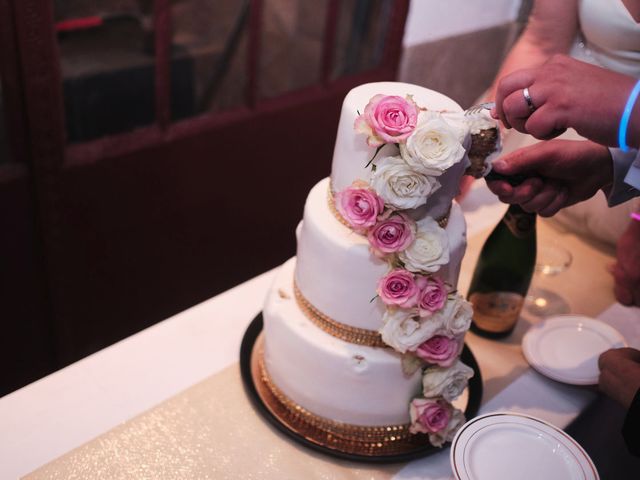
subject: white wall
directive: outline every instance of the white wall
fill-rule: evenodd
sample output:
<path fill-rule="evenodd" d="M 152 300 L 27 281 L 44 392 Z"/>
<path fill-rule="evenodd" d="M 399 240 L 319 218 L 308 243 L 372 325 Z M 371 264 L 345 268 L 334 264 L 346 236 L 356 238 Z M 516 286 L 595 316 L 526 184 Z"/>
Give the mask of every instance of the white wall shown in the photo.
<path fill-rule="evenodd" d="M 521 0 L 412 0 L 410 6 L 404 37 L 404 46 L 407 47 L 451 36 L 488 28 L 516 20 Z"/>

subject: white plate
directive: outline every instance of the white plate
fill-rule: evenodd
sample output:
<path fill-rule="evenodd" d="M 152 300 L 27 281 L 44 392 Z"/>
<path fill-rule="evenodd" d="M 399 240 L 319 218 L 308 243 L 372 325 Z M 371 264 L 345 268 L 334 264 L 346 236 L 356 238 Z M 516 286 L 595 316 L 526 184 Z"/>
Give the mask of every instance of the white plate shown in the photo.
<path fill-rule="evenodd" d="M 529 329 L 523 337 L 522 347 L 525 358 L 532 367 L 544 375 L 560 382 L 576 385 L 597 385 L 599 376 L 598 359 L 599 355 L 610 348 L 620 348 L 626 345 L 624 340 L 620 333 L 612 327 L 602 321 L 579 315 L 560 315 L 554 317 L 550 317 Z"/>
<path fill-rule="evenodd" d="M 538 418 L 514 413 L 492 413 L 477 417 L 463 425 L 457 433 L 452 443 L 450 457 L 453 472 L 457 480 L 597 480 L 599 476 L 594 464 L 581 446 L 571 437 L 561 430 Z"/>

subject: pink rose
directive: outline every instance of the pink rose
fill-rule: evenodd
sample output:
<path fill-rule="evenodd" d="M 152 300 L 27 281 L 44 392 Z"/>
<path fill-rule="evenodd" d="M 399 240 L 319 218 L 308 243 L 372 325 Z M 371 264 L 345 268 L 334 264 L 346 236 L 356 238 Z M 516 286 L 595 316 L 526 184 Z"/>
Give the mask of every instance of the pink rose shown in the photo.
<path fill-rule="evenodd" d="M 375 225 L 378 215 L 380 215 L 384 209 L 384 202 L 375 192 L 366 188 L 359 188 L 352 185 L 344 190 L 336 194 L 336 206 L 341 215 L 349 224 L 353 229 L 360 233 L 364 233 L 366 229 Z"/>
<path fill-rule="evenodd" d="M 410 433 L 425 433 L 429 434 L 439 432 L 445 429 L 449 423 L 451 415 L 452 409 L 451 405 L 441 399 L 437 400 L 420 398 L 412 399 L 410 406 L 411 427 L 410 428 Z"/>
<path fill-rule="evenodd" d="M 357 117 L 354 125 L 357 131 L 368 134 L 367 144 L 372 147 L 377 147 L 385 143 L 401 143 L 415 130 L 418 116 L 418 108 L 409 95 L 407 99 L 397 96 L 387 96 L 379 94 L 371 98 L 365 109 L 363 114 Z"/>
<path fill-rule="evenodd" d="M 427 317 L 431 315 L 435 312 L 441 310 L 444 306 L 447 300 L 448 290 L 445 284 L 440 278 L 434 277 L 421 277 L 415 282 L 421 290 L 417 302 L 419 314 L 422 317 Z"/>
<path fill-rule="evenodd" d="M 417 356 L 429 363 L 436 364 L 445 367 L 452 366 L 461 350 L 462 342 L 456 338 L 449 337 L 442 335 L 435 335 L 424 342 L 419 346 L 415 352 Z"/>
<path fill-rule="evenodd" d="M 384 303 L 388 305 L 395 305 L 402 308 L 411 308 L 415 306 L 420 291 L 414 280 L 414 274 L 401 268 L 396 268 L 380 279 L 378 283 L 377 292 Z"/>
<path fill-rule="evenodd" d="M 367 234 L 371 250 L 376 256 L 383 257 L 390 253 L 394 253 L 406 249 L 414 241 L 415 235 L 415 222 L 405 214 L 401 213 L 397 213 L 384 220 L 378 222 Z"/>

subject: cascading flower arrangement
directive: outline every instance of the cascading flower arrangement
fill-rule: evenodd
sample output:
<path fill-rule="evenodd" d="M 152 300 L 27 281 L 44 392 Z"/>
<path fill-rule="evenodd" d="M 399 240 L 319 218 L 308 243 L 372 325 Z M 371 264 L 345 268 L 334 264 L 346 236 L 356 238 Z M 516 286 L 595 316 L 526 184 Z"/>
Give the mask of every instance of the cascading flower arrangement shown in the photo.
<path fill-rule="evenodd" d="M 463 338 L 471 323 L 471 305 L 435 274 L 449 262 L 449 242 L 447 232 L 432 218 L 426 217 L 417 222 L 410 216 L 410 211 L 422 206 L 441 186 L 438 179 L 446 170 L 466 158 L 465 142 L 469 132 L 464 125 L 450 125 L 439 113 L 420 108 L 411 97 L 375 95 L 356 119 L 354 126 L 357 132 L 366 135 L 367 145 L 377 149 L 367 165 L 372 171 L 370 183 L 360 180 L 334 195 L 336 209 L 351 229 L 367 238 L 371 253 L 389 263 L 389 272 L 378 281 L 376 294 L 386 307 L 380 332 L 383 341 L 401 354 L 403 371 L 408 375 L 423 369 L 423 396 L 412 400 L 410 406 L 411 432 L 427 434 L 432 445 L 440 446 L 450 440 L 464 421 L 464 414 L 450 403 L 463 392 L 474 371 L 458 360 L 464 344 Z M 382 148 L 389 143 L 398 145 L 398 154 L 376 159 Z"/>

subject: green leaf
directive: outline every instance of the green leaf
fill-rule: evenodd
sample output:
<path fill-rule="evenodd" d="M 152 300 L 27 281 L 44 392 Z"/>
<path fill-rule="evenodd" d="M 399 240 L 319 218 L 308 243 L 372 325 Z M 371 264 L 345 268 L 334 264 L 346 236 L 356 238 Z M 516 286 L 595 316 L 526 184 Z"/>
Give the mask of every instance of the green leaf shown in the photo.
<path fill-rule="evenodd" d="M 409 353 L 402 354 L 402 369 L 405 376 L 411 376 L 423 366 L 424 362 L 420 358 L 413 354 Z"/>
<path fill-rule="evenodd" d="M 368 168 L 369 166 L 373 161 L 379 152 L 386 144 L 381 144 L 376 150 L 374 154 L 367 164 L 366 163 L 365 168 Z"/>

